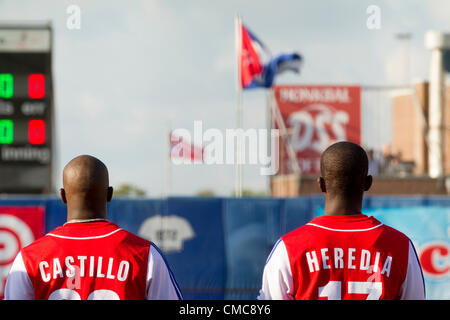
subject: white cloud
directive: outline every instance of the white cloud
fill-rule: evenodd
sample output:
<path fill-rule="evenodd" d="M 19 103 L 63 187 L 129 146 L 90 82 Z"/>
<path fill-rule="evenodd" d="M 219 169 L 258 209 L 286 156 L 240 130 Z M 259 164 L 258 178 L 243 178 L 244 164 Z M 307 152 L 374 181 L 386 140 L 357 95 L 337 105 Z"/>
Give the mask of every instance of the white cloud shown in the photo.
<path fill-rule="evenodd" d="M 448 25 L 450 9 L 450 2 L 445 0 L 430 0 L 432 1 L 427 1 L 427 3 L 424 7 L 426 11 L 430 16 L 432 21 L 433 20 L 437 23 L 442 24 L 446 26 L 444 30 L 440 30 L 449 32 L 450 30 L 449 26 Z"/>
<path fill-rule="evenodd" d="M 100 121 L 106 110 L 106 108 L 104 100 L 88 92 L 82 92 L 80 95 L 80 107 L 76 114 L 81 114 L 86 120 L 91 121 L 96 121 L 96 122 Z"/>
<path fill-rule="evenodd" d="M 428 55 L 426 50 L 427 49 L 413 46 L 399 46 L 387 51 L 385 63 L 384 67 L 385 71 L 385 76 L 387 83 L 400 85 L 405 84 L 410 84 L 412 80 L 417 78 L 426 79 L 428 76 Z"/>

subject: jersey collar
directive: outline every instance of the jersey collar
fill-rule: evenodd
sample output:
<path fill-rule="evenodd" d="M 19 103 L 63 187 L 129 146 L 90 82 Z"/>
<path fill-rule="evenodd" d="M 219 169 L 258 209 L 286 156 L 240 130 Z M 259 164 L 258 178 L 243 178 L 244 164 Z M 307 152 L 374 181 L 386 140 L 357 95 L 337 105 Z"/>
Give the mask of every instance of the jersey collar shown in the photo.
<path fill-rule="evenodd" d="M 333 231 L 366 231 L 371 230 L 383 225 L 381 222 L 374 218 L 363 214 L 355 214 L 353 215 L 340 215 L 330 216 L 326 215 L 318 217 L 309 222 L 308 225 L 330 230 Z"/>

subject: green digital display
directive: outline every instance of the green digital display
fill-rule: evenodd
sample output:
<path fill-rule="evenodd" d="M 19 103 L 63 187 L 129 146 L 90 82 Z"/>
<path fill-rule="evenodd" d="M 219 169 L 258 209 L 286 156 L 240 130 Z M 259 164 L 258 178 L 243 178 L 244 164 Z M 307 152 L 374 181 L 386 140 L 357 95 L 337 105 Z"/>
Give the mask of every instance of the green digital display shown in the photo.
<path fill-rule="evenodd" d="M 14 91 L 14 78 L 12 74 L 8 73 L 1 73 L 0 76 L 0 98 L 4 98 L 8 99 L 12 97 L 13 97 Z"/>
<path fill-rule="evenodd" d="M 8 119 L 1 119 L 0 122 L 0 144 L 10 144 L 13 142 L 14 136 L 14 125 L 12 120 Z"/>

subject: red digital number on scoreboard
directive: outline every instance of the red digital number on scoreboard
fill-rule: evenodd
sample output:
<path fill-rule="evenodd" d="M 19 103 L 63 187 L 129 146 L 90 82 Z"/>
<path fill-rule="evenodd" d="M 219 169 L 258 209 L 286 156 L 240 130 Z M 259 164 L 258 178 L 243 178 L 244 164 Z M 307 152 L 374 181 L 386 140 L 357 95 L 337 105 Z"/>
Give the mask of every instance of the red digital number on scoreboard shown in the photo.
<path fill-rule="evenodd" d="M 40 145 L 45 143 L 45 121 L 36 119 L 34 120 L 30 120 L 28 126 L 28 134 L 29 142 L 34 145 Z"/>
<path fill-rule="evenodd" d="M 29 97 L 33 99 L 41 99 L 45 97 L 45 76 L 42 74 L 30 74 L 28 80 L 28 89 Z"/>

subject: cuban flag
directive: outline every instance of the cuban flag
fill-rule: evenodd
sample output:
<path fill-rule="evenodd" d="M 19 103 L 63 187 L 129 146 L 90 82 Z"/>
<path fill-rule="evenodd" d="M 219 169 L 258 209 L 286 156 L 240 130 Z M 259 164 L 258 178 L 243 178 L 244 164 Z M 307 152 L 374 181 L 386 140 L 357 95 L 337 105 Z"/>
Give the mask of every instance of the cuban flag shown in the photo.
<path fill-rule="evenodd" d="M 286 71 L 300 72 L 300 68 L 302 57 L 297 53 L 284 53 L 273 57 L 270 51 L 238 18 L 236 23 L 237 39 L 236 45 L 237 49 L 238 69 L 238 83 L 241 89 L 262 88 L 270 88 L 274 81 L 276 75 Z"/>
<path fill-rule="evenodd" d="M 194 145 L 188 138 L 177 134 L 171 131 L 169 136 L 170 148 L 170 159 L 172 160 L 176 159 L 181 160 L 186 160 L 185 164 L 186 163 L 202 163 L 204 160 L 204 148 L 201 146 Z"/>

